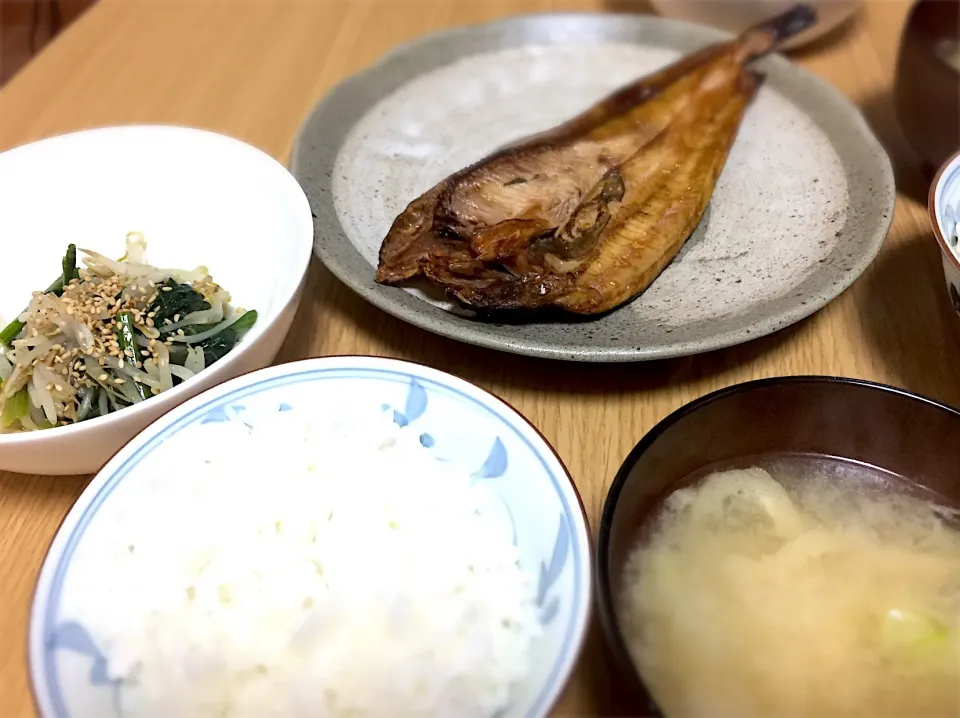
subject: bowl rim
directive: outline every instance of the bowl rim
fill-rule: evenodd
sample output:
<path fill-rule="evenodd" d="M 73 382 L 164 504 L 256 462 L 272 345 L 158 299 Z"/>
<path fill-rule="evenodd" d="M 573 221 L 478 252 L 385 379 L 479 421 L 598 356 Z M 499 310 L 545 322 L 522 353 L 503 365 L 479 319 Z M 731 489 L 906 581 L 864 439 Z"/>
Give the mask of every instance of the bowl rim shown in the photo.
<path fill-rule="evenodd" d="M 714 402 L 745 391 L 785 385 L 820 384 L 835 384 L 859 387 L 893 394 L 922 403 L 930 407 L 947 412 L 960 420 L 960 410 L 920 394 L 895 386 L 869 380 L 843 376 L 802 374 L 797 375 L 769 377 L 732 384 L 699 397 L 677 408 L 654 425 L 638 442 L 623 461 L 605 497 L 599 523 L 594 562 L 595 601 L 604 641 L 619 671 L 632 677 L 634 686 L 639 687 L 648 704 L 652 717 L 659 718 L 663 716 L 632 658 L 616 618 L 615 603 L 611 588 L 612 571 L 609 562 L 612 524 L 620 496 L 637 461 L 662 434 L 687 416 Z"/>
<path fill-rule="evenodd" d="M 45 672 L 37 667 L 43 659 L 43 622 L 40 610 L 49 602 L 51 574 L 57 567 L 52 561 L 62 558 L 66 544 L 73 535 L 79 518 L 88 510 L 92 500 L 115 471 L 119 455 L 134 452 L 139 444 L 148 442 L 152 435 L 190 413 L 194 407 L 230 394 L 235 390 L 260 384 L 261 378 L 252 379 L 252 375 L 265 374 L 263 380 L 276 378 L 329 364 L 345 363 L 349 367 L 351 360 L 372 364 L 373 368 L 384 365 L 402 372 L 405 367 L 413 367 L 415 372 L 435 375 L 433 379 L 464 385 L 479 393 L 487 403 L 497 406 L 531 430 L 540 441 L 540 451 L 554 459 L 571 490 L 579 514 L 570 503 L 570 516 L 575 519 L 570 527 L 571 538 L 582 539 L 580 551 L 583 575 L 580 582 L 584 589 L 580 607 L 573 618 L 572 639 L 565 659 L 560 662 L 552 688 L 544 692 L 545 698 L 541 715 L 549 715 L 560 700 L 583 651 L 596 600 L 593 591 L 595 546 L 585 505 L 572 475 L 556 449 L 533 422 L 511 404 L 494 393 L 466 379 L 421 362 L 367 354 L 345 354 L 307 358 L 250 370 L 198 393 L 160 416 L 114 451 L 59 522 L 44 552 L 31 594 L 25 646 L 29 690 L 36 709 L 41 716 L 40 675 Z M 61 534 L 67 524 L 75 524 L 68 534 Z"/>
<path fill-rule="evenodd" d="M 960 161 L 960 149 L 942 164 L 936 173 L 929 187 L 927 199 L 927 209 L 934 235 L 942 253 L 948 258 L 956 271 L 960 273 L 960 259 L 949 246 L 941 231 L 938 217 L 936 211 L 936 195 L 942 179 L 947 169 Z"/>
<path fill-rule="evenodd" d="M 149 123 L 127 123 L 108 125 L 60 133 L 19 145 L 0 152 L 0 156 L 33 148 L 38 145 L 67 142 L 82 136 L 120 134 L 140 131 L 190 135 L 203 138 L 205 142 L 220 142 L 230 147 L 232 152 L 244 153 L 262 163 L 283 170 L 282 179 L 283 193 L 299 206 L 295 215 L 297 224 L 310 231 L 297 241 L 304 246 L 297 248 L 292 272 L 281 275 L 281 279 L 290 281 L 277 282 L 282 287 L 275 311 L 269 316 L 258 313 L 257 323 L 216 365 L 222 372 L 228 372 L 247 348 L 260 339 L 297 297 L 312 260 L 315 229 L 311 210 L 305 192 L 287 166 L 262 149 L 230 135 L 203 128 L 177 124 Z M 72 424 L 27 432 L 0 433 L 0 449 L 8 447 L 14 448 L 78 435 L 83 432 L 113 426 L 127 418 L 142 414 L 152 408 L 169 411 L 193 396 L 197 380 L 201 373 L 162 393 L 142 402 L 108 414 Z"/>
<path fill-rule="evenodd" d="M 956 80 L 959 75 L 960 77 L 960 68 L 957 67 L 949 63 L 936 49 L 936 42 L 931 49 L 931 54 L 934 56 L 940 67 L 944 68 L 950 75 L 952 80 Z M 939 38 L 937 42 L 941 42 L 947 39 L 958 40 L 954 37 L 952 38 L 943 37 L 945 38 Z"/>
<path fill-rule="evenodd" d="M 903 30 L 901 34 L 901 46 L 907 37 L 911 38 L 927 56 L 932 55 L 935 59 L 937 66 L 953 79 L 960 74 L 960 69 L 947 61 L 937 50 L 937 44 L 945 40 L 960 41 L 960 37 L 956 33 L 933 36 L 921 29 L 916 19 L 918 15 L 931 12 L 928 8 L 935 3 L 930 0 L 914 0 L 904 20 Z"/>

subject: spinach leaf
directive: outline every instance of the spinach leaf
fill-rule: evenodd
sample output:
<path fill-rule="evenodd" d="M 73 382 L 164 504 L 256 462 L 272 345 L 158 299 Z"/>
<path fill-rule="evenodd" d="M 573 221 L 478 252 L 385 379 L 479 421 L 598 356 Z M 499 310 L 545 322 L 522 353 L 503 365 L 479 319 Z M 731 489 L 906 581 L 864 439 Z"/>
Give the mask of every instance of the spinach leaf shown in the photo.
<path fill-rule="evenodd" d="M 225 356 L 236 344 L 238 340 L 238 336 L 231 326 L 200 343 L 199 346 L 203 349 L 205 362 L 205 366 L 208 367 L 212 364 Z"/>
<path fill-rule="evenodd" d="M 199 345 L 204 350 L 205 366 L 210 365 L 224 356 L 235 347 L 240 338 L 255 324 L 258 316 L 256 310 L 248 310 L 230 326 L 203 341 Z"/>
<path fill-rule="evenodd" d="M 160 287 L 155 301 L 148 310 L 155 312 L 153 319 L 157 327 L 162 329 L 164 322 L 169 319 L 173 323 L 175 315 L 180 315 L 180 319 L 193 312 L 210 309 L 211 305 L 204 299 L 202 295 L 186 284 L 181 284 L 169 278 Z M 171 289 L 165 291 L 166 286 Z"/>

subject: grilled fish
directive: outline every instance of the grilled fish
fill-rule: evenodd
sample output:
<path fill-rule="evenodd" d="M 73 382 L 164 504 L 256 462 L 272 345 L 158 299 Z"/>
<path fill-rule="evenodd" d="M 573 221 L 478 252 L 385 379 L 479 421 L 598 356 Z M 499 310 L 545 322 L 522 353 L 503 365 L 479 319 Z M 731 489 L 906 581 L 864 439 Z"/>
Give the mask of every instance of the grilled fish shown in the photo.
<path fill-rule="evenodd" d="M 808 28 L 815 20 L 814 10 L 802 5 L 747 31 L 733 41 L 705 48 L 618 91 L 563 125 L 512 145 L 447 178 L 409 204 L 396 219 L 381 246 L 376 282 L 394 285 L 422 275 L 464 305 L 481 311 L 557 309 L 574 314 L 593 315 L 608 312 L 642 293 L 671 262 L 700 221 L 748 107 L 763 79 L 746 66 L 787 38 Z"/>

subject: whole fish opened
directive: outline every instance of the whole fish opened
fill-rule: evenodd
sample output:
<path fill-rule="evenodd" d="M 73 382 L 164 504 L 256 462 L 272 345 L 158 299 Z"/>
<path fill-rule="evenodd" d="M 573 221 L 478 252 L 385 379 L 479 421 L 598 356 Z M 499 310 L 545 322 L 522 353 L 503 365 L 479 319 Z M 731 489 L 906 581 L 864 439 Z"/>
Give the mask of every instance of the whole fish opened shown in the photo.
<path fill-rule="evenodd" d="M 702 217 L 749 105 L 763 79 L 747 65 L 815 22 L 814 9 L 801 4 L 728 42 L 704 48 L 623 88 L 562 125 L 512 145 L 447 178 L 415 200 L 396 218 L 381 247 L 376 282 L 395 285 L 422 276 L 459 302 L 483 313 L 554 310 L 586 316 L 608 312 L 644 292 L 678 253 Z"/>

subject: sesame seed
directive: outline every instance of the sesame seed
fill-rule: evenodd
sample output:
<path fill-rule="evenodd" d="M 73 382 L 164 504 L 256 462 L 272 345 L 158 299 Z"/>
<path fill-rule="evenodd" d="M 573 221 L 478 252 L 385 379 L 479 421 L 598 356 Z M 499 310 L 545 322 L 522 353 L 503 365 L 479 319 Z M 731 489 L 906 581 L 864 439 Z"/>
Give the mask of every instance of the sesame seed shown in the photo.
<path fill-rule="evenodd" d="M 99 381 L 103 382 L 107 380 L 108 379 L 108 375 L 104 373 L 105 374 L 101 374 L 98 378 Z"/>
<path fill-rule="evenodd" d="M 114 378 L 114 383 L 120 385 L 125 383 L 125 380 L 121 378 L 116 378 L 115 380 Z"/>
<path fill-rule="evenodd" d="M 59 392 L 62 391 L 63 391 L 63 387 L 61 385 L 57 384 L 54 385 L 55 390 Z"/>
<path fill-rule="evenodd" d="M 124 365 L 124 359 L 121 357 L 118 362 L 119 364 L 119 369 L 123 369 Z"/>
<path fill-rule="evenodd" d="M 173 288 L 169 286 L 164 286 L 163 288 L 162 286 L 162 291 L 167 292 L 173 291 L 172 290 Z"/>

